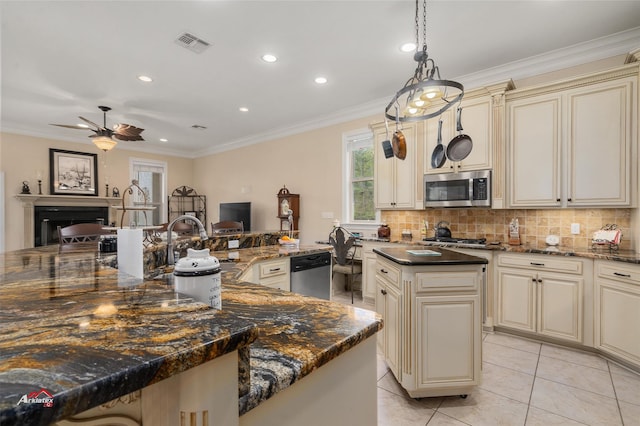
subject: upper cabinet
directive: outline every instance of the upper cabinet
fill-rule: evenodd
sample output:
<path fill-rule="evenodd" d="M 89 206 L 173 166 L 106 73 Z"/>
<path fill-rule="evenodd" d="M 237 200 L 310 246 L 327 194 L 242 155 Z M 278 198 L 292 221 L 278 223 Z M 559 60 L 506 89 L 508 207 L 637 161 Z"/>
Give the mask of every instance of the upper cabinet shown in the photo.
<path fill-rule="evenodd" d="M 460 132 L 456 131 L 456 106 L 452 107 L 440 116 L 427 121 L 426 144 L 424 164 L 424 173 L 426 174 L 488 169 L 492 169 L 492 128 L 491 124 L 492 110 L 490 95 L 477 98 L 463 98 L 461 105 L 461 122 L 463 130 Z M 442 167 L 436 168 L 432 166 L 432 154 L 437 145 L 438 123 L 442 119 L 442 144 L 446 147 L 451 140 L 459 133 L 468 135 L 472 141 L 472 149 L 467 158 L 458 162 L 453 162 L 447 159 Z"/>
<path fill-rule="evenodd" d="M 637 162 L 631 161 L 637 154 L 637 120 L 638 64 L 632 64 L 616 70 L 546 86 L 507 93 L 507 174 L 508 208 L 532 207 L 633 207 Z"/>
<path fill-rule="evenodd" d="M 417 140 L 422 136 L 423 122 L 415 123 L 402 123 L 400 129 L 406 140 L 406 157 L 403 161 L 395 157 L 385 158 L 382 142 L 386 140 L 392 140 L 395 129 L 395 123 L 390 124 L 388 134 L 383 122 L 371 126 L 374 133 L 374 149 L 375 157 L 374 180 L 374 197 L 375 207 L 379 209 L 406 209 L 423 208 L 423 202 L 421 186 L 422 178 L 421 174 L 417 173 L 417 165 L 418 151 Z"/>

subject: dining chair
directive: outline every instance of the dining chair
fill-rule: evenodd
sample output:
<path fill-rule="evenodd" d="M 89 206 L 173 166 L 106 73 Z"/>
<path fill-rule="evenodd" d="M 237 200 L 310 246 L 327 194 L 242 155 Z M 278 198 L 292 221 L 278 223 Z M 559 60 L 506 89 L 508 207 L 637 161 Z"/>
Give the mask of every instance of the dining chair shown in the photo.
<path fill-rule="evenodd" d="M 57 229 L 60 244 L 71 244 L 87 242 L 98 241 L 101 236 L 110 234 L 111 232 L 103 229 L 105 225 L 97 223 L 79 223 L 64 227 L 58 226 Z"/>
<path fill-rule="evenodd" d="M 334 250 L 334 264 L 332 270 L 334 276 L 336 272 L 345 275 L 347 289 L 351 289 L 351 297 L 352 305 L 354 302 L 354 281 L 356 276 L 362 274 L 362 262 L 355 258 L 355 244 L 356 238 L 347 230 L 341 227 L 335 227 L 329 235 L 329 242 Z"/>
<path fill-rule="evenodd" d="M 222 233 L 226 234 L 233 233 L 244 233 L 244 226 L 242 221 L 222 221 L 211 224 L 212 229 L 212 233 L 218 233 L 218 234 Z"/>

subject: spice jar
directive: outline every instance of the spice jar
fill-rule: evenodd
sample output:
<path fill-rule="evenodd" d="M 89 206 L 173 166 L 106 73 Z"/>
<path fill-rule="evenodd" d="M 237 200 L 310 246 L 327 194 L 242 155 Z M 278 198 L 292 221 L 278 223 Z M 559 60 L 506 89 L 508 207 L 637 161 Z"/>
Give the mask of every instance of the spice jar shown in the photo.
<path fill-rule="evenodd" d="M 384 224 L 381 224 L 377 231 L 378 235 L 378 238 L 386 238 L 386 239 L 390 238 L 390 228 L 386 225 L 388 224 L 382 223 Z"/>

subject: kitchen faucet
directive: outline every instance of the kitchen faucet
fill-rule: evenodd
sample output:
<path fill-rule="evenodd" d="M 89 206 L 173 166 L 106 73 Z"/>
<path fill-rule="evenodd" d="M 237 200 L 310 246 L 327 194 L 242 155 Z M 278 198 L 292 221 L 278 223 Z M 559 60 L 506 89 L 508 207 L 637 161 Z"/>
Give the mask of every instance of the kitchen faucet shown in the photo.
<path fill-rule="evenodd" d="M 203 224 L 200 220 L 193 216 L 187 215 L 181 215 L 172 221 L 167 227 L 167 265 L 174 265 L 175 262 L 174 253 L 172 249 L 172 231 L 174 226 L 176 222 L 187 219 L 193 221 L 198 227 L 199 235 L 201 240 L 203 241 L 208 239 L 208 237 L 205 226 Z"/>

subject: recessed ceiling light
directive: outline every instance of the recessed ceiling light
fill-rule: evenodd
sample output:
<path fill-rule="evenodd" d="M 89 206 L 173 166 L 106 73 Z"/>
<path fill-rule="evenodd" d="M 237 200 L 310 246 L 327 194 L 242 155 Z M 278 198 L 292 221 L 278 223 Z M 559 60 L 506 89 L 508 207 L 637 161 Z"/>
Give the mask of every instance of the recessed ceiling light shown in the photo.
<path fill-rule="evenodd" d="M 162 142 L 168 142 L 168 139 L 164 138 L 163 138 L 158 139 Z"/>
<path fill-rule="evenodd" d="M 150 77 L 145 75 L 140 75 L 136 77 L 141 81 L 146 82 L 151 82 L 154 80 Z"/>
<path fill-rule="evenodd" d="M 77 126 L 80 127 L 84 128 L 88 128 L 90 127 L 86 124 L 82 123 L 78 123 Z"/>
<path fill-rule="evenodd" d="M 400 48 L 401 51 L 404 52 L 410 52 L 415 51 L 416 47 L 416 44 L 412 42 L 408 42 L 410 43 L 404 43 Z"/>
<path fill-rule="evenodd" d="M 250 110 L 246 107 L 239 107 L 239 111 L 242 112 L 247 112 Z"/>
<path fill-rule="evenodd" d="M 262 60 L 269 63 L 272 63 L 277 61 L 277 57 L 275 55 L 271 54 L 265 54 L 262 56 Z"/>
<path fill-rule="evenodd" d="M 316 77 L 314 81 L 318 84 L 323 84 L 327 83 L 327 78 L 323 77 L 319 76 L 321 77 Z"/>

